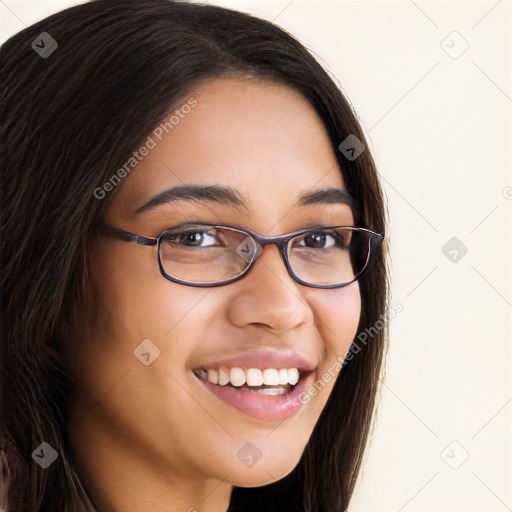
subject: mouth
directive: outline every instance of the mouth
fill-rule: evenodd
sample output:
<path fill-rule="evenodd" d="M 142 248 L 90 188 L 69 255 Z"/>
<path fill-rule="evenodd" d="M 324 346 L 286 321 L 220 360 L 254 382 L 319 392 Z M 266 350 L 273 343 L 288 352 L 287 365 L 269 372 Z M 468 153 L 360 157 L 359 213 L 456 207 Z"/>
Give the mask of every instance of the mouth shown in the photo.
<path fill-rule="evenodd" d="M 311 371 L 305 371 L 294 368 L 279 368 L 281 369 L 269 368 L 264 369 L 256 368 L 251 368 L 245 369 L 241 367 L 222 367 L 205 369 L 203 368 L 193 370 L 196 376 L 213 384 L 219 386 L 228 386 L 242 391 L 255 392 L 266 395 L 273 396 L 285 395 L 291 391 L 301 379 L 308 375 Z"/>
<path fill-rule="evenodd" d="M 313 371 L 296 368 L 244 368 L 240 366 L 227 367 L 222 366 L 217 368 L 197 368 L 192 370 L 194 374 L 208 390 L 225 402 L 243 412 L 257 419 L 265 421 L 280 421 L 296 413 L 304 405 L 299 398 L 307 386 Z"/>

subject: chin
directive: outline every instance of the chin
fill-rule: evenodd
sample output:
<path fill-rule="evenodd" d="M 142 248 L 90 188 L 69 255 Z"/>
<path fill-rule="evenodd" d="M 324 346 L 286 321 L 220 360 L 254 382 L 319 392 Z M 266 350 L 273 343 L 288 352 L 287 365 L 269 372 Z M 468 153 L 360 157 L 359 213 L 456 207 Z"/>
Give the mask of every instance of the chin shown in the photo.
<path fill-rule="evenodd" d="M 236 474 L 230 475 L 230 480 L 233 485 L 239 487 L 245 487 L 249 488 L 266 486 L 282 479 L 292 472 L 295 467 L 294 465 L 288 465 L 285 471 L 283 473 L 282 468 L 276 468 L 272 466 L 269 468 L 260 468 L 260 470 L 255 470 L 255 467 L 250 470 L 240 471 Z M 277 469 L 282 470 L 278 473 Z"/>
<path fill-rule="evenodd" d="M 271 484 L 284 478 L 294 470 L 300 460 L 302 453 L 284 454 L 280 457 L 272 452 L 267 458 L 264 455 L 250 467 L 246 467 L 241 463 L 237 465 L 237 469 L 228 477 L 233 485 L 240 487 L 259 487 Z"/>

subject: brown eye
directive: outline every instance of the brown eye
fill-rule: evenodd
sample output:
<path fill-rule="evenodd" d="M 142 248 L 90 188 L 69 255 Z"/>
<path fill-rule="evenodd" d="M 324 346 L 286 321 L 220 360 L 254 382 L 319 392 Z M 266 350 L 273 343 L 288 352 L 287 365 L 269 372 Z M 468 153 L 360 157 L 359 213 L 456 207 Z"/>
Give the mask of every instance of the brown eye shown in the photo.
<path fill-rule="evenodd" d="M 318 231 L 310 232 L 301 236 L 294 247 L 302 247 L 314 249 L 325 249 L 323 250 L 339 248 L 344 249 L 348 247 L 345 237 L 333 230 L 329 230 L 327 231 Z"/>
<path fill-rule="evenodd" d="M 218 246 L 223 246 L 219 236 L 220 234 L 217 229 L 196 227 L 194 228 L 180 229 L 178 228 L 168 232 L 164 238 L 166 242 L 173 244 L 180 245 L 184 247 L 191 247 L 202 248 Z"/>

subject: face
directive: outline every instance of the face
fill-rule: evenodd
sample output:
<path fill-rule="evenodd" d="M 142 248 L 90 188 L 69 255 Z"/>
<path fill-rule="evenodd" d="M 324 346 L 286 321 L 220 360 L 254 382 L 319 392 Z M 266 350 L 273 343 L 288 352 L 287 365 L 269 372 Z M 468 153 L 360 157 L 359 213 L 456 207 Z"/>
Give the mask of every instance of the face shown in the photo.
<path fill-rule="evenodd" d="M 94 436 L 99 461 L 123 456 L 123 471 L 142 469 L 174 481 L 200 479 L 247 487 L 261 486 L 285 477 L 296 465 L 333 388 L 340 365 L 356 333 L 361 306 L 358 282 L 336 289 L 311 288 L 295 282 L 287 272 L 277 246 L 266 245 L 250 272 L 244 278 L 223 286 L 200 288 L 170 282 L 159 271 L 156 246 L 144 246 L 101 235 L 92 247 L 89 260 L 94 298 L 94 317 L 74 333 L 72 358 L 77 382 L 75 402 L 83 411 L 73 426 L 78 446 Z M 351 207 L 342 202 L 298 204 L 300 196 L 329 188 L 344 189 L 342 176 L 323 124 L 311 106 L 297 92 L 276 84 L 238 79 L 219 79 L 202 85 L 192 96 L 196 102 L 168 131 L 153 138 L 156 143 L 120 187 L 106 215 L 105 223 L 153 239 L 165 230 L 192 221 L 244 226 L 262 235 L 275 236 L 321 224 L 354 225 Z M 233 379 L 250 373 L 258 381 L 258 370 L 275 369 L 265 374 L 272 380 L 283 369 L 298 368 L 300 379 L 296 386 L 286 385 L 286 394 L 274 396 L 206 382 L 197 370 L 210 370 L 211 380 L 222 365 Z M 152 198 L 172 188 L 187 185 L 228 187 L 244 200 L 246 208 L 226 200 L 176 199 L 135 212 Z M 324 385 L 314 393 L 308 392 L 319 378 Z M 303 393 L 307 400 L 297 398 L 299 386 Z M 293 381 L 296 371 L 284 372 Z"/>

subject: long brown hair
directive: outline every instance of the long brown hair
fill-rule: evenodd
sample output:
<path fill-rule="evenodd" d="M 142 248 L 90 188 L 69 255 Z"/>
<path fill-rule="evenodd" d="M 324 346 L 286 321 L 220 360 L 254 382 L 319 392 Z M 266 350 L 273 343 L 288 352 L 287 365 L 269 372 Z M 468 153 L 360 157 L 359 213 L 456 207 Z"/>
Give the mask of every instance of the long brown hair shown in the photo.
<path fill-rule="evenodd" d="M 205 80 L 234 76 L 247 76 L 280 82 L 298 91 L 312 104 L 327 129 L 342 170 L 345 186 L 354 200 L 354 223 L 384 234 L 386 222 L 385 206 L 376 168 L 354 111 L 335 83 L 301 43 L 276 25 L 249 15 L 219 7 L 166 0 L 99 0 L 63 10 L 17 33 L 2 45 L 0 56 L 2 73 L 0 118 L 2 154 L 1 171 L 1 322 L 0 449 L 6 450 L 9 476 L 8 511 L 96 511 L 75 470 L 68 445 L 66 428 L 73 377 L 63 355 L 64 332 L 79 310 L 85 311 L 91 300 L 87 270 L 87 256 L 95 222 L 104 214 L 117 190 L 98 201 L 93 191 L 102 186 L 177 104 Z M 234 488 L 230 508 L 232 512 L 258 510 L 275 511 L 345 512 L 355 485 L 370 430 L 386 348 L 387 329 L 383 327 L 345 364 L 297 467 L 285 478 L 268 486 L 252 489 Z M 385 315 L 390 301 L 385 246 L 382 246 L 360 282 L 362 308 L 358 333 L 372 327 Z M 30 455 L 44 440 L 56 450 L 59 458 L 49 469 L 42 469 Z M 351 133 L 367 147 L 356 160 L 346 158 L 337 147 Z M 59 46 L 44 59 L 31 45 L 45 31 Z"/>

